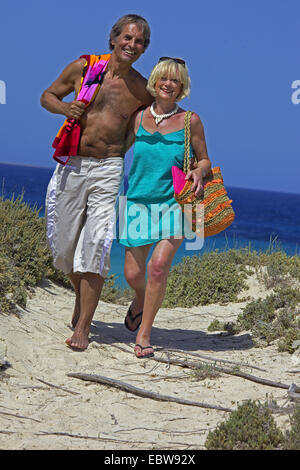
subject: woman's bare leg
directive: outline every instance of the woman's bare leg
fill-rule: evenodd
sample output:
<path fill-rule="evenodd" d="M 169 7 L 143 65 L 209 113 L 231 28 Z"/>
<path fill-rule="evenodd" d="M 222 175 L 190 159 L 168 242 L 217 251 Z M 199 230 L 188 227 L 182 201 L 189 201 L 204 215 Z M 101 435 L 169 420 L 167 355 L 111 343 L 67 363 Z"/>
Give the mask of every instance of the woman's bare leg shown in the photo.
<path fill-rule="evenodd" d="M 165 293 L 168 276 L 172 261 L 176 252 L 184 239 L 178 239 L 172 238 L 170 239 L 162 240 L 157 243 L 147 267 L 148 277 L 146 287 L 142 321 L 136 339 L 136 344 L 139 344 L 144 347 L 150 345 L 150 338 L 152 326 L 157 313 L 163 301 Z M 136 353 L 139 357 L 147 354 L 152 351 L 146 349 L 141 352 L 140 348 L 136 348 Z"/>
<path fill-rule="evenodd" d="M 143 310 L 145 293 L 146 283 L 145 277 L 146 271 L 146 260 L 152 245 L 145 245 L 145 246 L 130 248 L 126 248 L 124 272 L 126 280 L 130 286 L 135 292 L 135 297 L 130 307 L 133 317 L 134 317 Z M 141 320 L 140 315 L 136 320 L 132 321 L 127 314 L 127 321 L 129 324 L 131 329 L 135 329 Z"/>

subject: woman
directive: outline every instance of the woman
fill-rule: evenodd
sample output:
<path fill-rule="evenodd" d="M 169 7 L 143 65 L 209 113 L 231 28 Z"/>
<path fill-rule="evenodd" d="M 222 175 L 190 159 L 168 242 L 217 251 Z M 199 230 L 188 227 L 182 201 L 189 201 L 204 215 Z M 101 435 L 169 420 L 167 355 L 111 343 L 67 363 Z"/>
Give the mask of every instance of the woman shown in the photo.
<path fill-rule="evenodd" d="M 125 263 L 125 276 L 128 283 L 135 291 L 135 297 L 126 315 L 125 324 L 130 331 L 135 331 L 139 328 L 136 338 L 135 355 L 139 358 L 151 357 L 155 354 L 150 342 L 151 327 L 164 298 L 168 274 L 174 255 L 184 239 L 183 224 L 181 207 L 175 202 L 171 169 L 173 165 L 183 168 L 184 152 L 184 120 L 185 110 L 177 106 L 177 102 L 189 95 L 190 81 L 186 64 L 182 59 L 163 57 L 153 69 L 148 82 L 147 89 L 155 98 L 154 103 L 133 117 L 128 136 L 128 148 L 135 140 L 134 156 L 128 178 L 127 205 L 125 211 L 126 223 L 120 224 L 119 242 L 126 246 Z M 193 189 L 198 196 L 203 189 L 203 178 L 211 168 L 206 146 L 203 126 L 198 115 L 193 113 L 191 120 L 191 145 L 195 158 L 192 170 L 188 172 L 187 179 L 193 179 Z M 145 281 L 147 257 L 154 242 L 155 246 L 147 267 L 147 282 Z M 139 211 L 138 225 L 133 216 Z M 162 211 L 154 210 L 162 207 Z"/>

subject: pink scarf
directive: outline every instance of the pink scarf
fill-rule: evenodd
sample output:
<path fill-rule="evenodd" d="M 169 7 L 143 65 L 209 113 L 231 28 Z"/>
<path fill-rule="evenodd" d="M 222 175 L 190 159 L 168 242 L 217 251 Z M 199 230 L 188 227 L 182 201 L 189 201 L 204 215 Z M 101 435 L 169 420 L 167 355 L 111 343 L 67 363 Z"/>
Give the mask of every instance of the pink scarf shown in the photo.
<path fill-rule="evenodd" d="M 101 80 L 108 64 L 111 54 L 106 54 L 102 55 L 84 55 L 80 57 L 86 59 L 86 64 L 84 68 L 79 92 L 75 100 L 82 101 L 87 107 L 95 98 L 101 85 Z M 53 158 L 62 165 L 66 165 L 70 156 L 75 156 L 78 154 L 78 150 L 80 139 L 80 120 L 74 119 L 66 119 L 59 131 L 53 142 L 52 147 L 56 149 Z"/>

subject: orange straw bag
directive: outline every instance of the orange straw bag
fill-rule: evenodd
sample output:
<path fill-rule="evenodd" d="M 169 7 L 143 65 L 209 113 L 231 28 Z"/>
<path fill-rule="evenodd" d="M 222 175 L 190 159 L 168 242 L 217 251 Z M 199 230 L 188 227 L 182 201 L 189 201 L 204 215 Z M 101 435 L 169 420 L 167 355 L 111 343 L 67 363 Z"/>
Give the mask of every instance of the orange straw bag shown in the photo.
<path fill-rule="evenodd" d="M 197 198 L 191 188 L 193 181 L 184 179 L 190 167 L 190 123 L 192 112 L 188 110 L 185 115 L 185 144 L 184 167 L 183 171 L 177 167 L 173 166 L 172 170 L 174 190 L 174 198 L 181 206 L 183 211 L 191 215 L 191 226 L 193 231 L 197 234 L 203 237 L 203 230 L 199 229 L 201 220 L 196 220 L 197 215 L 196 208 L 198 204 L 203 204 L 204 208 L 204 237 L 215 235 L 224 230 L 231 225 L 235 217 L 235 214 L 231 206 L 232 200 L 229 199 L 228 195 L 223 183 L 223 178 L 219 167 L 212 168 L 209 172 L 203 179 L 204 192 Z"/>

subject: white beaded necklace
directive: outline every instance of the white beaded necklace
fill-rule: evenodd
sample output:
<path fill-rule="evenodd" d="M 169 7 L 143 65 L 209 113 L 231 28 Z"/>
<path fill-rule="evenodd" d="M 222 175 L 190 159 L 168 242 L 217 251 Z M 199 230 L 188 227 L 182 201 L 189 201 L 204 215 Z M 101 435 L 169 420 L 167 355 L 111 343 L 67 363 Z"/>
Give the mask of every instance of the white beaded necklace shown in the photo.
<path fill-rule="evenodd" d="M 163 119 L 166 119 L 170 117 L 175 114 L 178 110 L 178 106 L 176 103 L 174 110 L 167 114 L 157 114 L 154 110 L 153 105 L 154 107 L 154 103 L 153 103 L 150 108 L 150 111 L 155 120 L 157 126 Z"/>

